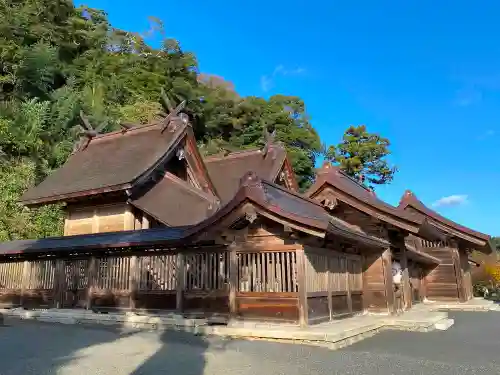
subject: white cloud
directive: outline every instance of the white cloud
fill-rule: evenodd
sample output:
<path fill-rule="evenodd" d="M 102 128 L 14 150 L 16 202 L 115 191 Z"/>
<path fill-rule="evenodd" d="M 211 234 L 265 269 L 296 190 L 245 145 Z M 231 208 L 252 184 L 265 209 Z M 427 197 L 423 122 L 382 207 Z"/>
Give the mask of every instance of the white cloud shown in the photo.
<path fill-rule="evenodd" d="M 438 200 L 432 204 L 434 207 L 453 206 L 457 206 L 465 204 L 468 200 L 468 196 L 466 195 L 451 195 L 449 196 L 443 197 Z"/>
<path fill-rule="evenodd" d="M 479 140 L 484 140 L 488 138 L 492 137 L 496 135 L 496 131 L 491 129 L 481 134 L 476 138 Z"/>
<path fill-rule="evenodd" d="M 300 67 L 292 69 L 289 69 L 284 66 L 280 64 L 274 68 L 273 72 L 269 75 L 265 75 L 261 76 L 260 82 L 262 90 L 266 92 L 270 90 L 274 85 L 275 78 L 280 75 L 281 76 L 295 76 L 300 75 L 306 72 L 306 69 Z"/>
<path fill-rule="evenodd" d="M 267 76 L 262 76 L 260 81 L 261 87 L 261 89 L 265 92 L 269 91 L 273 86 L 274 84 L 273 80 Z"/>
<path fill-rule="evenodd" d="M 473 88 L 468 88 L 470 89 L 465 89 L 459 90 L 456 94 L 455 100 L 455 104 L 461 107 L 468 107 L 474 104 L 479 103 L 482 99 L 482 93 L 479 89 Z"/>

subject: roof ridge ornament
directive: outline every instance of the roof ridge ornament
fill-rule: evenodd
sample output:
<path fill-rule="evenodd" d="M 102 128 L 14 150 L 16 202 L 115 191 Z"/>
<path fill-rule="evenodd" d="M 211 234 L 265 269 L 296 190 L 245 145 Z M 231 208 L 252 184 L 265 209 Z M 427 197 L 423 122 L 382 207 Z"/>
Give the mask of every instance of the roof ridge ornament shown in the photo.
<path fill-rule="evenodd" d="M 79 115 L 81 123 L 74 126 L 81 131 L 79 133 L 80 136 L 79 141 L 75 142 L 72 153 L 73 154 L 86 149 L 90 143 L 92 139 L 101 134 L 102 130 L 108 125 L 104 122 L 101 123 L 95 128 L 91 125 L 88 119 L 81 109 Z"/>
<path fill-rule="evenodd" d="M 163 89 L 162 87 L 161 92 L 161 103 L 163 107 L 166 112 L 162 112 L 159 114 L 163 119 L 163 124 L 161 130 L 162 134 L 166 129 L 170 132 L 175 132 L 178 127 L 178 122 L 173 120 L 181 119 L 180 120 L 184 125 L 189 125 L 189 116 L 181 111 L 186 107 L 186 100 L 182 100 L 175 108 Z"/>
<path fill-rule="evenodd" d="M 248 171 L 248 172 L 244 174 L 242 178 L 240 180 L 240 186 L 252 186 L 260 184 L 260 179 L 257 174 L 253 171 Z"/>
<path fill-rule="evenodd" d="M 263 130 L 263 134 L 265 143 L 263 150 L 262 148 L 262 153 L 265 158 L 269 152 L 273 149 L 272 145 L 273 146 L 275 142 L 276 133 L 276 129 L 274 129 L 272 133 L 268 132 L 267 126 L 264 126 Z M 273 159 L 277 156 L 273 153 Z"/>

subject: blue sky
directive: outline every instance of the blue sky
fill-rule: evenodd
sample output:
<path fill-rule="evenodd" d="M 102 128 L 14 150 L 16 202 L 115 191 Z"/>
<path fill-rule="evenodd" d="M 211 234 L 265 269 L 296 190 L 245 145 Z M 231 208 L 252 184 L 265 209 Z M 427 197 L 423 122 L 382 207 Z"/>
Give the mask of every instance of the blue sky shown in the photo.
<path fill-rule="evenodd" d="M 149 27 L 147 16 L 162 18 L 168 36 L 178 39 L 184 49 L 196 52 L 202 72 L 217 74 L 234 83 L 239 94 L 266 96 L 278 93 L 299 96 L 304 99 L 313 124 L 326 144 L 337 143 L 349 124 L 366 124 L 369 131 L 380 133 L 392 142 L 392 160 L 400 169 L 393 184 L 377 189 L 378 196 L 396 205 L 405 189 L 410 189 L 426 204 L 442 203 L 435 207 L 438 212 L 464 225 L 494 235 L 500 235 L 500 227 L 497 222 L 500 205 L 496 192 L 500 177 L 498 151 L 500 135 L 500 45 L 498 41 L 500 4 L 492 0 L 475 3 L 458 0 L 453 2 L 420 0 L 396 1 L 317 1 L 313 3 L 290 0 L 239 2 L 201 0 L 182 2 L 151 0 L 140 2 L 128 0 L 88 0 L 80 3 L 105 10 L 114 26 L 132 31 L 145 32 Z"/>

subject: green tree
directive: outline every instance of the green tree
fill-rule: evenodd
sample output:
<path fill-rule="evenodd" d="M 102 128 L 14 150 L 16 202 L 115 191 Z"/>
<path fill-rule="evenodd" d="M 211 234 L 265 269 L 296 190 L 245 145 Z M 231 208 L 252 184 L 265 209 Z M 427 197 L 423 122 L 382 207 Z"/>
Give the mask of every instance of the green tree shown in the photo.
<path fill-rule="evenodd" d="M 492 237 L 491 240 L 491 242 L 496 250 L 499 252 L 500 252 L 500 237 Z"/>
<path fill-rule="evenodd" d="M 359 126 L 350 126 L 345 132 L 341 142 L 336 146 L 330 146 L 326 152 L 326 158 L 336 164 L 350 176 L 358 180 L 361 180 L 372 188 L 376 185 L 386 184 L 391 182 L 397 170 L 396 166 L 391 166 L 386 158 L 390 153 L 389 147 L 390 143 L 388 139 L 384 138 L 377 134 L 368 132 L 364 124 Z"/>
<path fill-rule="evenodd" d="M 233 84 L 213 75 L 200 74 L 195 54 L 182 49 L 178 41 L 167 38 L 161 20 L 151 19 L 151 28 L 143 35 L 112 27 L 103 11 L 87 7 L 75 7 L 71 0 L 52 1 L 46 0 L 0 0 L 0 153 L 2 157 L 0 168 L 0 212 L 1 218 L 0 239 L 7 239 L 46 236 L 60 233 L 61 211 L 57 206 L 30 211 L 23 208 L 16 202 L 25 189 L 41 180 L 66 160 L 77 137 L 75 126 L 79 121 L 79 113 L 82 109 L 93 125 L 105 124 L 104 131 L 116 130 L 120 122 L 144 124 L 158 119 L 161 108 L 159 101 L 162 88 L 174 103 L 186 100 L 186 111 L 191 117 L 196 137 L 203 151 L 208 154 L 225 149 L 235 150 L 263 146 L 263 129 L 276 130 L 277 138 L 288 150 L 301 187 L 305 187 L 312 181 L 315 159 L 320 149 L 320 139 L 310 123 L 301 98 L 278 95 L 269 99 L 239 96 Z M 145 38 L 154 38 L 161 41 L 156 49 L 148 45 Z"/>

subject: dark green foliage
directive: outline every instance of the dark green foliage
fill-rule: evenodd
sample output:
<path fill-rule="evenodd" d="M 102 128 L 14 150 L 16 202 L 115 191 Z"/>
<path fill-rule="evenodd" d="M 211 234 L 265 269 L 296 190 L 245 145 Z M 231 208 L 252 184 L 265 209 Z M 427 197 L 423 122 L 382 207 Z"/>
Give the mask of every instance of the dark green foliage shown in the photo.
<path fill-rule="evenodd" d="M 392 181 L 397 168 L 389 164 L 385 157 L 390 154 L 389 148 L 390 144 L 389 140 L 373 133 L 369 133 L 364 125 L 359 126 L 350 126 L 345 132 L 341 143 L 336 146 L 330 146 L 326 152 L 326 158 L 336 164 L 350 176 L 358 180 L 364 179 L 364 183 L 373 188 L 374 185 L 386 184 Z"/>
<path fill-rule="evenodd" d="M 75 8 L 72 1 L 62 0 L 0 0 L 0 183 L 0 240 L 55 235 L 61 231 L 61 213 L 56 205 L 31 212 L 16 202 L 24 190 L 42 179 L 66 160 L 77 136 L 74 126 L 79 122 L 78 113 L 83 110 L 93 125 L 104 124 L 106 132 L 117 129 L 120 122 L 147 123 L 157 118 L 162 109 L 159 101 L 162 88 L 174 104 L 186 99 L 186 112 L 191 116 L 196 136 L 204 153 L 213 153 L 225 149 L 231 150 L 261 146 L 264 126 L 270 131 L 276 130 L 277 137 L 288 149 L 302 189 L 312 182 L 315 158 L 321 149 L 319 136 L 312 127 L 306 114 L 304 104 L 300 98 L 277 95 L 269 99 L 239 96 L 231 83 L 217 77 L 199 73 L 195 54 L 184 51 L 177 41 L 165 38 L 161 21 L 152 19 L 148 37 L 154 32 L 164 40 L 156 50 L 145 43 L 143 36 L 111 27 L 104 12 L 88 8 Z"/>
<path fill-rule="evenodd" d="M 500 252 L 500 237 L 493 237 L 492 236 L 491 241 L 495 249 Z"/>

